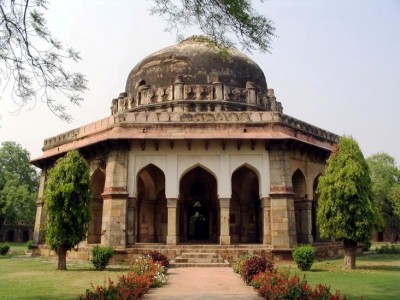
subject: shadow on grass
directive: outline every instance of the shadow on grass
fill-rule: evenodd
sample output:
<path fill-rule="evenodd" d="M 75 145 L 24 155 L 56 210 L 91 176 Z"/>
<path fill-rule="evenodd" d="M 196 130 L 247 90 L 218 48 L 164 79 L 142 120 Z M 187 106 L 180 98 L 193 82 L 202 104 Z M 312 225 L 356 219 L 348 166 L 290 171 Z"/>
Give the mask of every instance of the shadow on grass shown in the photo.
<path fill-rule="evenodd" d="M 378 271 L 387 271 L 396 272 L 400 272 L 400 266 L 386 265 L 376 265 L 372 266 L 357 266 L 357 269 L 361 270 Z"/>
<path fill-rule="evenodd" d="M 316 273 L 321 272 L 328 272 L 328 270 L 324 269 L 312 269 L 308 272 Z"/>
<path fill-rule="evenodd" d="M 96 269 L 92 267 L 76 268 L 68 268 L 67 266 L 67 271 L 70 272 L 89 272 L 87 271 L 100 272 L 105 271 L 113 273 L 120 272 L 125 272 L 129 271 L 129 269 L 125 267 L 119 267 L 107 268 L 103 270 L 96 270 Z"/>

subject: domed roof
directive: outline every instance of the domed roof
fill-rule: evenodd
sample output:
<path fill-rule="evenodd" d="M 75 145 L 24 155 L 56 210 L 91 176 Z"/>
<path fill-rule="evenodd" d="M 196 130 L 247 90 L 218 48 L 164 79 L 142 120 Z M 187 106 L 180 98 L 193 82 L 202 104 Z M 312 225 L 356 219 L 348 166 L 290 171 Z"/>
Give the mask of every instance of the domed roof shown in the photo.
<path fill-rule="evenodd" d="M 246 88 L 246 83 L 251 82 L 257 92 L 265 94 L 267 90 L 267 84 L 262 70 L 252 59 L 240 52 L 234 49 L 228 49 L 226 54 L 218 48 L 207 43 L 207 38 L 195 36 L 185 40 L 177 44 L 158 51 L 150 55 L 137 64 L 132 70 L 129 75 L 126 84 L 125 92 L 134 96 L 137 94 L 139 86 L 145 85 L 154 90 L 163 87 L 171 86 L 179 76 L 185 85 L 209 85 L 215 82 L 219 82 L 228 87 L 237 88 Z"/>

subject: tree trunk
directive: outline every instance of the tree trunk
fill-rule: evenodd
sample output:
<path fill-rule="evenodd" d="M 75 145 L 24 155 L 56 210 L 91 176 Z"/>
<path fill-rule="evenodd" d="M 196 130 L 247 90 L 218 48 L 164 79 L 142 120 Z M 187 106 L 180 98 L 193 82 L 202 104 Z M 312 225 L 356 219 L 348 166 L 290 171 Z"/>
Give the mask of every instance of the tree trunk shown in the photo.
<path fill-rule="evenodd" d="M 357 242 L 350 240 L 345 239 L 344 242 L 344 269 L 349 270 L 356 269 L 356 256 L 357 246 Z"/>
<path fill-rule="evenodd" d="M 66 255 L 67 249 L 64 247 L 61 246 L 57 247 L 57 268 L 55 269 L 60 270 L 67 270 L 66 265 Z"/>

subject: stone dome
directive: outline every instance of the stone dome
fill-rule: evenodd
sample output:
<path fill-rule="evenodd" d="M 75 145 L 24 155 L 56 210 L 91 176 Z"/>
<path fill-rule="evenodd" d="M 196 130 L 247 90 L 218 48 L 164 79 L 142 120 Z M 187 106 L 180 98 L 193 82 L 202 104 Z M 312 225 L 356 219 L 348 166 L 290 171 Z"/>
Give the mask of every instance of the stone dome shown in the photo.
<path fill-rule="evenodd" d="M 150 55 L 137 64 L 131 71 L 126 82 L 125 92 L 121 93 L 117 99 L 113 99 L 111 106 L 111 114 L 127 111 L 211 112 L 226 111 L 282 111 L 281 103 L 277 102 L 272 89 L 268 89 L 264 74 L 260 67 L 251 59 L 242 53 L 234 49 L 222 50 L 216 46 L 212 46 L 205 37 L 194 36 L 177 44 L 158 51 Z"/>
<path fill-rule="evenodd" d="M 251 59 L 242 53 L 234 49 L 230 49 L 225 53 L 221 53 L 220 49 L 207 43 L 206 38 L 202 37 L 192 37 L 174 45 L 160 50 L 150 55 L 137 64 L 131 71 L 126 82 L 126 93 L 136 95 L 139 85 L 146 85 L 153 89 L 170 86 L 175 82 L 178 76 L 180 76 L 185 85 L 206 85 L 215 82 L 221 82 L 224 86 L 239 88 L 245 88 L 247 82 L 252 82 L 258 91 L 265 93 L 267 89 L 267 85 L 264 74 L 260 67 Z"/>

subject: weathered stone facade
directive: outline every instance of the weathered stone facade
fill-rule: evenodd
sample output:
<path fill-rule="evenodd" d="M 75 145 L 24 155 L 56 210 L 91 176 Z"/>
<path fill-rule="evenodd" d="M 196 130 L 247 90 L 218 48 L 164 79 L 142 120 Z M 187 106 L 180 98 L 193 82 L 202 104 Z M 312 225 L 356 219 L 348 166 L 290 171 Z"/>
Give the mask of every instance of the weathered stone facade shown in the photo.
<path fill-rule="evenodd" d="M 318 238 L 318 230 L 315 225 L 316 185 L 318 178 L 324 171 L 325 162 L 338 137 L 334 134 L 283 114 L 281 104 L 276 100 L 273 89 L 268 89 L 264 75 L 256 63 L 233 49 L 226 58 L 215 49 L 194 38 L 152 54 L 136 66 L 129 75 L 125 92 L 112 101 L 111 116 L 101 120 L 45 140 L 43 156 L 32 162 L 44 170 L 40 186 L 34 237 L 35 244 L 41 244 L 40 228 L 45 222 L 42 198 L 46 177 L 46 171 L 58 157 L 73 149 L 78 149 L 89 162 L 93 186 L 92 221 L 86 242 L 80 248 L 96 244 L 108 245 L 127 255 L 141 250 L 145 245 L 156 248 L 163 244 L 166 250 L 180 246 L 184 248 L 204 244 L 227 249 L 247 245 L 254 250 L 275 253 L 285 253 L 298 243 L 311 243 Z"/>

